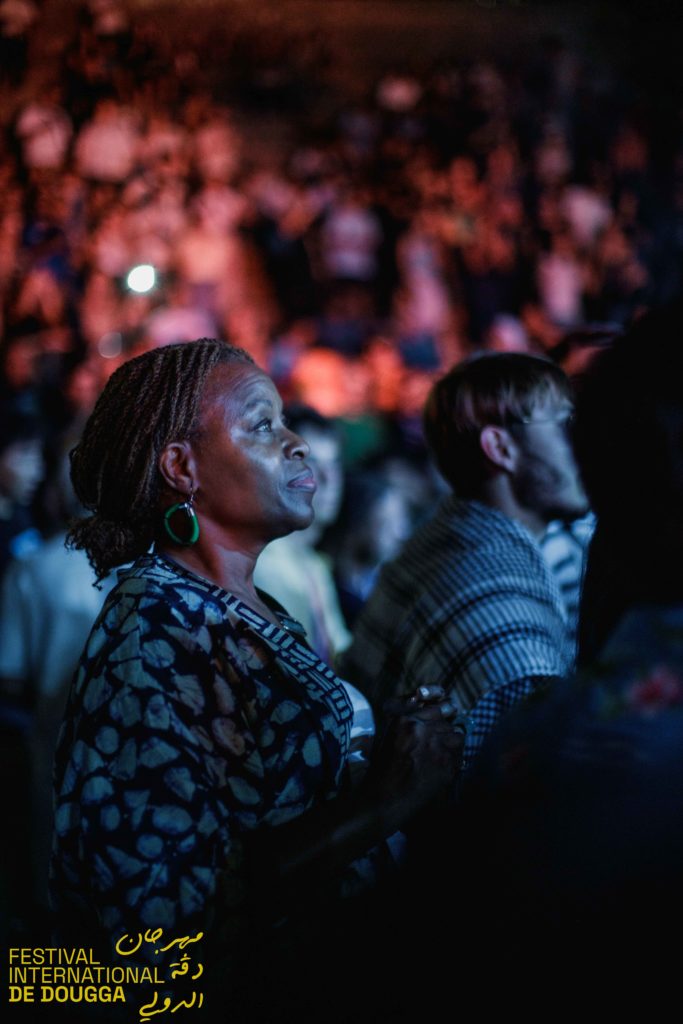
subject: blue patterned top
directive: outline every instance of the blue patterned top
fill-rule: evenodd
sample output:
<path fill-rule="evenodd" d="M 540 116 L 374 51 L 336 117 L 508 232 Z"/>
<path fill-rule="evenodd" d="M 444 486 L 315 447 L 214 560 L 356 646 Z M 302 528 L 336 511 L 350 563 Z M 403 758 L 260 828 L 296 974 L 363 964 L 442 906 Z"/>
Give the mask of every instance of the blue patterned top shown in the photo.
<path fill-rule="evenodd" d="M 57 911 L 113 936 L 142 928 L 211 927 L 215 919 L 224 926 L 233 912 L 238 916 L 248 894 L 243 836 L 285 823 L 338 794 L 347 758 L 352 709 L 344 688 L 331 670 L 301 641 L 297 623 L 282 614 L 280 630 L 234 596 L 158 554 L 148 554 L 121 573 L 119 584 L 110 594 L 88 640 L 72 688 L 56 756 L 56 809 L 50 891 Z"/>

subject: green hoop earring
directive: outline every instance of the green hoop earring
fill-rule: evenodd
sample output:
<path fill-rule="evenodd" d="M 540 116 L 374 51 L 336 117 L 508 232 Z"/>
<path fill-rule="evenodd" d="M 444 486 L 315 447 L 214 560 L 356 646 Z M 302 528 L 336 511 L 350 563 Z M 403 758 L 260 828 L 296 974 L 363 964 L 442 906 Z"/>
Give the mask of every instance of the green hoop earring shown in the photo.
<path fill-rule="evenodd" d="M 182 502 L 175 504 L 168 508 L 164 514 L 163 521 L 164 528 L 169 537 L 177 544 L 184 546 L 190 546 L 196 543 L 200 535 L 199 522 L 193 507 L 194 497 L 194 492 L 191 492 L 189 498 Z M 182 512 L 186 515 L 189 521 L 189 538 L 183 539 L 175 533 L 170 523 L 171 517 L 177 512 Z"/>

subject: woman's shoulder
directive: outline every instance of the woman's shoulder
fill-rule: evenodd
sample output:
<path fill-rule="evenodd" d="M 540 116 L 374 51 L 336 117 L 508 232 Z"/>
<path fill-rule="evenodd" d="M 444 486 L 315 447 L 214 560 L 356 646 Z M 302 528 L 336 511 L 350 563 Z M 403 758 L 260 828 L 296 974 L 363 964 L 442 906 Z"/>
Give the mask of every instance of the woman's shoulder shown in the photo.
<path fill-rule="evenodd" d="M 228 640 L 229 625 L 226 621 L 224 604 L 211 585 L 189 575 L 185 576 L 157 556 L 150 553 L 120 571 L 118 582 L 108 594 L 91 632 L 81 659 L 81 668 L 89 677 L 102 672 L 106 675 L 114 671 L 114 665 L 127 664 L 126 678 L 133 677 L 133 665 L 143 666 L 156 665 L 160 667 L 192 661 L 192 672 L 198 672 L 200 664 L 211 661 L 219 633 L 223 644 Z"/>
<path fill-rule="evenodd" d="M 184 703 L 201 703 L 199 695 L 203 681 L 212 680 L 215 671 L 214 660 L 218 644 L 225 646 L 227 638 L 224 609 L 210 584 L 185 577 L 155 555 L 146 555 L 119 572 L 119 581 L 108 596 L 83 652 L 76 681 L 76 690 L 86 689 L 90 701 L 107 700 L 144 691 L 146 701 L 154 689 L 166 695 L 176 695 Z"/>

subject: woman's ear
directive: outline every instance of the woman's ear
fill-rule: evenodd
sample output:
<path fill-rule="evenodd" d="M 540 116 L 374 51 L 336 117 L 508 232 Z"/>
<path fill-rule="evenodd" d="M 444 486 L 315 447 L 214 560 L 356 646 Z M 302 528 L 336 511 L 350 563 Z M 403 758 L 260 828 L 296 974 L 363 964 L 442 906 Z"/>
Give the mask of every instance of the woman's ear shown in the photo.
<path fill-rule="evenodd" d="M 159 470 L 164 480 L 172 490 L 188 497 L 197 488 L 195 458 L 190 444 L 187 440 L 180 442 L 171 442 L 163 449 L 159 458 Z"/>
<path fill-rule="evenodd" d="M 483 428 L 480 434 L 480 446 L 486 457 L 495 467 L 508 472 L 515 472 L 518 463 L 519 449 L 508 430 L 503 427 L 490 425 Z"/>

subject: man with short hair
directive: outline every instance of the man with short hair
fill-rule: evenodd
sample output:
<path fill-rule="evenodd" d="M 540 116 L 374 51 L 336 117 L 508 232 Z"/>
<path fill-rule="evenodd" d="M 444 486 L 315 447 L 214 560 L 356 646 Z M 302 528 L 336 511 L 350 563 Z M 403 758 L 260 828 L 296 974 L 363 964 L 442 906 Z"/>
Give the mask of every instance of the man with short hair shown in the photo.
<path fill-rule="evenodd" d="M 547 680 L 564 675 L 572 664 L 565 607 L 537 542 L 551 520 L 578 517 L 587 512 L 587 501 L 573 456 L 568 431 L 573 403 L 568 379 L 553 363 L 527 354 L 491 354 L 464 361 L 434 385 L 423 413 L 426 437 L 440 471 L 453 490 L 432 519 L 410 539 L 396 559 L 386 565 L 354 631 L 354 641 L 343 659 L 342 673 L 365 693 L 378 713 L 387 698 L 407 693 L 422 685 L 443 685 L 456 705 L 473 719 L 465 753 L 468 762 L 500 715 Z"/>

